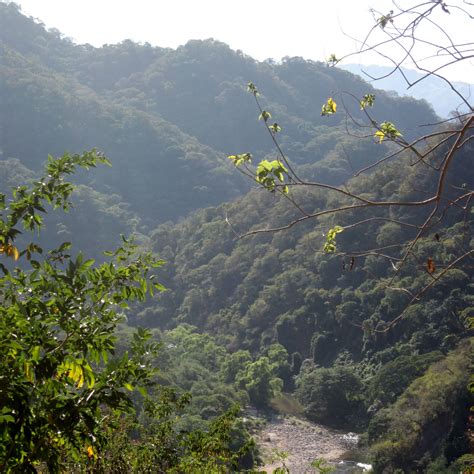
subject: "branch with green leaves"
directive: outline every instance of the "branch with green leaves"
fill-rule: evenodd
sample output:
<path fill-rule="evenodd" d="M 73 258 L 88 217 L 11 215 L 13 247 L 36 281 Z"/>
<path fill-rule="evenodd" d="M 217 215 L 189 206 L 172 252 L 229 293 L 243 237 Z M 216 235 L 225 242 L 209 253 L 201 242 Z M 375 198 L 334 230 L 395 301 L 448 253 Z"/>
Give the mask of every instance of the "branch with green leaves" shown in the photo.
<path fill-rule="evenodd" d="M 48 158 L 45 176 L 31 185 L 16 187 L 9 205 L 2 193 L 0 237 L 4 254 L 16 261 L 24 254 L 26 259 L 22 266 L 8 270 L 2 263 L 3 275 L 0 279 L 0 444 L 0 471 L 33 472 L 41 463 L 52 472 L 62 471 L 63 462 L 81 462 L 85 465 L 95 462 L 100 452 L 103 439 L 102 426 L 106 408 L 123 414 L 133 408 L 132 394 L 136 389 L 144 395 L 155 374 L 154 359 L 158 346 L 150 341 L 151 333 L 141 328 L 135 334 L 129 351 L 119 356 L 115 355 L 115 329 L 122 320 L 130 302 L 144 300 L 146 296 L 164 290 L 163 286 L 153 280 L 153 270 L 164 263 L 150 254 L 139 253 L 133 242 L 123 238 L 121 247 L 108 254 L 109 260 L 99 265 L 80 254 L 71 257 L 71 244 L 67 242 L 47 253 L 33 242 L 20 252 L 13 243 L 22 230 L 32 231 L 41 229 L 47 205 L 69 209 L 73 185 L 63 179 L 78 167 L 89 168 L 108 161 L 99 153 L 93 151 L 78 155 L 64 155 L 58 159 Z M 34 259 L 34 253 L 44 253 L 41 261 Z"/>
<path fill-rule="evenodd" d="M 74 188 L 71 183 L 64 181 L 65 176 L 73 174 L 77 168 L 89 169 L 95 167 L 99 164 L 106 164 L 110 166 L 110 162 L 99 152 L 93 150 L 85 153 L 72 155 L 67 153 L 58 159 L 48 156 L 44 177 L 29 186 L 25 185 L 19 186 L 13 189 L 12 195 L 7 207 L 6 194 L 0 192 L 0 252 L 17 261 L 21 255 L 26 254 L 27 259 L 31 258 L 32 253 L 42 251 L 39 247 L 32 244 L 22 251 L 18 250 L 13 243 L 17 236 L 22 233 L 21 229 L 32 232 L 41 228 L 47 205 L 67 211 L 70 207 L 70 197 Z"/>

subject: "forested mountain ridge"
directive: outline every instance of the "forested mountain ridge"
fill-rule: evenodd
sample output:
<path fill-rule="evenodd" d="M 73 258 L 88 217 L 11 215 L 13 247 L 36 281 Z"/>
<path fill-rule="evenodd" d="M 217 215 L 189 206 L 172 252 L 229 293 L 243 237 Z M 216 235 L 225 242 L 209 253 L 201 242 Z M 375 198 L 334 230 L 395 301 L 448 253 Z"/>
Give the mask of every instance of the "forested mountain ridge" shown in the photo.
<path fill-rule="evenodd" d="M 323 123 L 320 113 L 320 103 L 335 89 L 346 89 L 356 94 L 367 93 L 367 84 L 348 73 L 298 58 L 289 58 L 281 64 L 260 63 L 216 41 L 192 41 L 176 50 L 155 48 L 126 41 L 121 44 L 99 48 L 75 45 L 55 31 L 47 31 L 39 24 L 21 15 L 14 4 L 0 5 L 2 31 L 2 104 L 4 112 L 2 123 L 2 150 L 5 157 L 17 157 L 28 167 L 37 169 L 48 153 L 55 154 L 95 146 L 112 158 L 113 169 L 98 173 L 94 186 L 98 191 L 118 194 L 141 217 L 158 223 L 185 215 L 197 207 L 204 207 L 233 198 L 248 188 L 237 177 L 230 178 L 230 168 L 223 158 L 228 153 L 242 147 L 265 153 L 271 152 L 271 141 L 263 135 L 254 119 L 256 111 L 245 90 L 248 80 L 260 81 L 277 119 L 285 124 L 283 139 L 288 149 L 300 163 L 312 166 L 325 159 L 338 143 L 337 137 L 325 138 L 330 129 L 341 122 L 339 137 L 344 134 L 341 119 L 337 117 Z M 411 100 L 394 100 L 381 92 L 379 113 L 392 115 L 404 124 L 407 135 L 416 122 L 415 112 L 434 119 L 432 113 L 426 106 Z M 23 140 L 19 130 L 28 125 L 28 140 Z"/>
<path fill-rule="evenodd" d="M 319 107 L 327 95 L 342 88 L 361 95 L 372 89 L 364 82 L 349 73 L 297 58 L 288 58 L 280 64 L 268 62 L 260 63 L 214 40 L 192 41 L 176 50 L 134 44 L 130 41 L 98 48 L 85 45 L 76 45 L 56 31 L 46 31 L 41 24 L 23 16 L 14 4 L 0 3 L 1 57 L 0 61 L 2 117 L 0 125 L 1 149 L 4 158 L 18 158 L 28 169 L 39 170 L 47 155 L 60 155 L 66 150 L 74 152 L 96 147 L 110 157 L 113 167 L 78 180 L 96 191 L 88 201 L 105 220 L 95 218 L 97 235 L 80 236 L 82 229 L 66 218 L 59 228 L 74 241 L 91 242 L 98 251 L 110 247 L 105 222 L 124 233 L 136 232 L 145 239 L 152 228 L 164 221 L 178 219 L 199 208 L 218 204 L 244 194 L 249 184 L 235 174 L 225 155 L 244 149 L 261 156 L 272 152 L 272 141 L 262 133 L 255 106 L 245 90 L 248 80 L 259 81 L 276 120 L 283 124 L 282 140 L 286 150 L 307 177 L 341 183 L 351 175 L 354 169 L 381 158 L 384 146 L 375 150 L 345 132 L 345 125 L 338 116 L 323 121 Z M 403 131 L 408 138 L 419 114 L 434 121 L 433 113 L 426 105 L 410 100 L 395 100 L 380 92 L 378 113 L 382 119 L 389 114 L 403 124 Z M 114 195 L 115 208 L 121 211 L 104 214 L 106 195 Z M 84 222 L 97 212 L 82 208 L 79 201 L 76 212 Z M 359 105 L 348 100 L 348 106 L 357 118 L 360 114 Z M 124 212 L 133 213 L 133 219 L 118 217 Z M 349 160 L 345 151 L 349 148 L 353 151 Z"/>
<path fill-rule="evenodd" d="M 250 80 L 259 85 L 262 101 L 282 127 L 281 143 L 294 166 L 305 178 L 346 185 L 372 199 L 422 199 L 436 188 L 436 173 L 412 171 L 408 154 L 377 170 L 347 182 L 355 171 L 379 160 L 390 148 L 384 140 L 360 139 L 341 114 L 321 117 L 321 105 L 336 91 L 352 92 L 344 105 L 356 120 L 362 116 L 359 99 L 369 91 L 377 95 L 373 116 L 379 121 L 392 119 L 407 140 L 418 133 L 417 124 L 437 121 L 426 102 L 390 97 L 347 72 L 299 58 L 259 62 L 215 40 L 192 41 L 175 50 L 125 42 L 100 48 L 77 45 L 21 14 L 15 5 L 0 3 L 1 146 L 1 187 L 32 179 L 48 155 L 96 147 L 110 158 L 113 166 L 78 176 L 77 204 L 69 219 L 52 217 L 45 239 L 73 240 L 76 248 L 90 255 L 112 246 L 120 232 L 139 234 L 139 242 L 168 262 L 157 274 L 169 291 L 145 303 L 135 304 L 127 314 L 130 325 L 147 325 L 168 350 L 159 358 L 162 384 L 175 384 L 193 393 L 192 422 L 202 424 L 236 401 L 267 407 L 271 397 L 282 389 L 295 393 L 310 419 L 341 427 L 365 430 L 377 447 L 378 465 L 397 465 L 392 452 L 394 437 L 404 430 L 395 422 L 409 412 L 421 428 L 412 432 L 413 450 L 426 466 L 434 459 L 443 466 L 466 451 L 465 422 L 469 401 L 465 378 L 470 358 L 468 319 L 472 313 L 472 266 L 451 270 L 424 298 L 409 306 L 400 322 L 385 333 L 384 327 L 406 309 L 407 294 L 388 287 L 395 262 L 372 255 L 350 261 L 321 251 L 328 229 L 335 225 L 352 225 L 353 215 L 308 222 L 285 233 L 270 233 L 241 239 L 237 237 L 249 230 L 285 224 L 299 212 L 276 194 L 254 190 L 236 172 L 224 155 L 247 151 L 273 160 L 275 148 L 257 119 L 259 113 L 245 87 Z M 414 293 L 431 278 L 424 269 L 429 258 L 441 269 L 462 248 L 471 246 L 469 220 L 453 205 L 437 234 L 427 234 L 394 282 Z M 414 233 L 391 222 L 380 228 L 371 224 L 338 236 L 338 249 L 366 250 L 378 246 L 404 246 Z M 456 190 L 473 181 L 470 141 L 450 171 L 448 183 Z M 309 211 L 331 208 L 347 202 L 332 194 L 294 192 Z M 450 373 L 430 393 L 432 404 L 422 414 L 408 404 L 432 386 L 433 373 Z M 423 212 L 404 210 L 380 210 L 372 214 L 392 220 L 409 216 L 422 221 Z M 434 431 L 441 438 L 432 451 L 427 444 Z M 122 328 L 120 344 L 125 344 L 130 328 Z"/>
<path fill-rule="evenodd" d="M 64 150 L 86 149 L 95 146 L 114 158 L 115 165 L 105 173 L 99 172 L 93 185 L 103 192 L 112 190 L 120 195 L 145 217 L 164 220 L 179 216 L 196 207 L 196 196 L 186 203 L 185 193 L 173 191 L 173 187 L 165 185 L 171 181 L 167 173 L 174 173 L 173 178 L 177 185 L 202 194 L 200 199 L 203 203 L 208 195 L 208 204 L 217 203 L 214 197 L 219 191 L 224 199 L 237 195 L 238 184 L 230 178 L 230 167 L 225 171 L 225 163 L 214 150 L 202 145 L 196 140 L 156 115 L 152 116 L 138 110 L 108 103 L 89 88 L 68 75 L 60 76 L 56 72 L 5 48 L 2 60 L 2 150 L 5 157 L 20 157 L 24 165 L 37 170 L 44 161 L 47 154 L 59 154 Z M 19 130 L 27 126 L 30 136 L 25 141 Z M 206 178 L 209 186 L 215 180 L 216 191 L 205 191 Z M 146 189 L 144 193 L 133 192 L 138 187 Z"/>
<path fill-rule="evenodd" d="M 316 126 L 326 124 L 320 113 L 320 105 L 332 92 L 345 90 L 359 96 L 372 91 L 359 77 L 338 69 L 329 68 L 323 63 L 304 60 L 300 58 L 285 58 L 281 63 L 256 61 L 239 51 L 233 51 L 226 45 L 215 40 L 191 41 L 175 50 L 135 44 L 128 40 L 116 45 L 105 45 L 101 48 L 73 44 L 69 39 L 63 39 L 58 31 L 48 31 L 18 13 L 13 5 L 2 5 L 2 22 L 6 26 L 2 31 L 2 42 L 21 54 L 25 51 L 56 72 L 74 75 L 81 84 L 88 86 L 106 97 L 162 116 L 202 142 L 224 152 L 245 143 L 253 150 L 269 150 L 271 145 L 261 135 L 251 119 L 255 114 L 252 102 L 243 99 L 247 82 L 251 80 L 259 85 L 269 98 L 272 109 L 282 114 L 280 120 L 285 123 L 290 140 L 306 139 Z M 418 123 L 412 112 L 425 113 L 427 118 L 434 118 L 428 109 L 412 100 L 395 100 L 381 90 L 379 114 L 382 119 L 390 113 L 394 121 L 403 122 L 407 131 Z M 339 123 L 342 119 L 336 116 L 330 124 Z M 239 123 L 239 134 L 235 133 L 234 123 Z"/>

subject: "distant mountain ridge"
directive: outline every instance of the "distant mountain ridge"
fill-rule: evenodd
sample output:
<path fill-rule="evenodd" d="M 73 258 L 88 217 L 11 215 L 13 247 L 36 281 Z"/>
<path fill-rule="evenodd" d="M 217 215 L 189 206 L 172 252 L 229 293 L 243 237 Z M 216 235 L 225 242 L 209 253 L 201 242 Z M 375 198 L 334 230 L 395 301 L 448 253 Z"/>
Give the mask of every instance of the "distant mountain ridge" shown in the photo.
<path fill-rule="evenodd" d="M 448 83 L 435 76 L 424 77 L 423 74 L 417 71 L 403 68 L 403 72 L 408 80 L 412 83 L 419 79 L 424 79 L 410 89 L 400 71 L 396 71 L 392 74 L 393 68 L 385 66 L 373 65 L 343 64 L 339 67 L 359 76 L 377 88 L 389 91 L 394 91 L 400 96 L 410 96 L 420 100 L 426 100 L 440 117 L 444 118 L 448 117 L 451 112 L 458 110 L 462 113 L 466 108 L 460 98 L 451 88 Z M 452 81 L 452 85 L 466 98 L 472 98 L 474 91 L 474 84 L 456 81 Z"/>

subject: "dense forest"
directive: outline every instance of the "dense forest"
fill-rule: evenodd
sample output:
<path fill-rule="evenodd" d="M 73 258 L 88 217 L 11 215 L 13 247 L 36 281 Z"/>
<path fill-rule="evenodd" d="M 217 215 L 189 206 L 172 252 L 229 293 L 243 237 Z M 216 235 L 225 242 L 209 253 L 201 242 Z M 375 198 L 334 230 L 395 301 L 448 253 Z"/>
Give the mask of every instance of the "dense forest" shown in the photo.
<path fill-rule="evenodd" d="M 175 50 L 127 41 L 99 48 L 78 44 L 24 14 L 13 2 L 0 3 L 0 272 L 0 470 L 11 472 L 258 472 L 263 460 L 255 436 L 263 419 L 292 406 L 311 422 L 359 434 L 361 451 L 376 473 L 408 472 L 455 473 L 473 466 L 472 328 L 474 307 L 472 252 L 472 186 L 474 182 L 472 126 L 465 126 L 455 160 L 439 176 L 455 138 L 434 141 L 451 130 L 427 102 L 379 90 L 346 70 L 297 57 L 260 62 L 215 40 L 193 40 Z M 248 179 L 234 167 L 237 159 L 277 160 L 281 149 L 293 167 L 271 181 Z M 414 206 L 351 208 L 355 194 L 364 202 L 420 202 L 441 188 L 447 182 L 441 215 L 434 226 L 423 226 L 432 209 Z M 423 161 L 410 147 L 388 160 L 398 141 L 417 141 L 421 123 L 428 137 L 422 144 L 434 152 L 433 167 L 412 166 Z M 301 216 L 347 207 L 348 213 L 331 213 L 290 226 Z M 369 117 L 376 133 L 361 134 L 359 124 Z M 266 110 L 278 121 L 268 133 Z M 472 113 L 457 117 L 458 124 L 472 123 Z M 322 461 L 314 462 L 312 472 L 325 472 Z M 337 113 L 329 97 L 340 97 Z M 249 406 L 257 409 L 258 416 L 249 416 Z M 325 186 L 298 186 L 307 182 Z"/>

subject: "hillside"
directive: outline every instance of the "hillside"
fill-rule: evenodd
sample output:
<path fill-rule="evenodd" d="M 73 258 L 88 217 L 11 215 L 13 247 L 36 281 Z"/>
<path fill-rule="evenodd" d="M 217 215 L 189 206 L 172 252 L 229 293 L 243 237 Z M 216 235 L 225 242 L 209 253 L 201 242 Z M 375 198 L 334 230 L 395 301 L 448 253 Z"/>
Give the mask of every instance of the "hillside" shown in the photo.
<path fill-rule="evenodd" d="M 324 122 L 320 114 L 320 105 L 334 90 L 350 90 L 357 94 L 364 94 L 371 88 L 355 76 L 321 64 L 290 57 L 281 64 L 260 63 L 216 41 L 192 41 L 177 50 L 155 48 L 126 41 L 120 44 L 94 48 L 87 45 L 75 45 L 55 31 L 48 32 L 39 24 L 21 15 L 13 3 L 0 5 L 1 49 L 2 152 L 5 158 L 17 158 L 30 169 L 39 169 L 48 154 L 59 154 L 66 150 L 75 152 L 94 147 L 104 152 L 113 162 L 112 170 L 98 171 L 91 184 L 97 191 L 118 194 L 147 225 L 177 219 L 198 208 L 217 204 L 234 198 L 249 188 L 234 175 L 224 156 L 244 147 L 263 154 L 271 152 L 271 141 L 263 135 L 255 120 L 256 111 L 245 90 L 248 80 L 258 81 L 274 113 L 285 126 L 283 140 L 288 150 L 302 164 L 312 165 L 325 160 L 338 143 L 345 130 L 339 117 Z M 381 92 L 378 112 L 381 118 L 390 112 L 404 127 L 409 135 L 418 115 L 434 118 L 430 108 L 409 99 L 396 101 Z M 328 125 L 340 134 L 326 140 Z M 356 103 L 353 112 L 359 114 Z"/>
<path fill-rule="evenodd" d="M 137 416 L 109 425 L 103 447 L 109 466 L 124 453 L 140 463 L 140 448 L 146 450 L 149 469 L 156 469 L 155 460 L 166 471 L 168 456 L 194 449 L 206 449 L 198 443 L 212 430 L 227 426 L 225 450 L 232 444 L 233 454 L 245 445 L 254 426 L 239 419 L 231 437 L 226 416 L 238 418 L 232 404 L 251 405 L 268 414 L 280 394 L 299 401 L 307 419 L 334 428 L 360 431 L 382 473 L 384 468 L 445 469 L 469 450 L 469 408 L 473 403 L 466 376 L 471 360 L 472 313 L 474 306 L 472 254 L 472 205 L 469 191 L 474 183 L 472 126 L 460 133 L 460 147 L 446 123 L 420 128 L 420 124 L 434 124 L 438 119 L 429 103 L 377 90 L 352 73 L 298 57 L 260 63 L 216 40 L 193 40 L 175 50 L 125 41 L 99 48 L 76 44 L 32 18 L 25 17 L 15 4 L 0 2 L 0 186 L 5 192 L 1 217 L 8 215 L 16 186 L 39 179 L 47 157 L 99 149 L 113 164 L 75 174 L 74 207 L 68 215 L 52 212 L 35 241 L 49 249 L 65 240 L 73 242 L 73 251 L 104 261 L 103 251 L 121 242 L 120 234 L 134 235 L 139 246 L 166 262 L 153 273 L 168 290 L 124 309 L 126 321 L 117 319 L 106 328 L 116 330 L 117 340 L 107 342 L 112 358 L 128 363 L 128 351 L 142 336 L 160 344 L 150 406 L 134 391 Z M 273 139 L 247 86 L 250 81 L 258 85 L 258 100 L 282 129 L 277 141 L 299 176 L 313 183 L 310 187 L 284 174 L 290 189 L 258 186 L 238 172 L 226 155 L 251 152 L 257 167 L 261 159 L 280 161 Z M 48 279 L 38 278 L 17 297 L 15 286 L 36 277 L 40 264 L 33 259 L 34 273 L 20 278 L 6 276 L 2 283 L 28 328 L 27 297 L 42 310 L 72 323 L 84 307 L 56 308 L 54 286 L 36 299 L 32 288 Z M 121 292 L 109 301 L 113 310 L 133 293 L 139 294 L 144 285 L 122 289 L 133 265 L 116 278 Z M 77 260 L 56 281 L 88 284 L 87 278 L 73 278 L 66 272 L 87 271 L 93 262 Z M 411 427 L 409 448 L 396 441 L 405 428 L 396 419 L 408 416 L 420 429 Z M 428 159 L 408 143 L 420 134 L 439 133 L 421 141 L 420 150 L 434 150 Z M 239 467 L 252 467 L 259 455 L 253 447 L 238 459 Z M 53 254 L 48 276 L 62 271 L 64 254 Z M 1 241 L 2 258 L 15 255 L 10 234 Z M 17 365 L 29 389 L 34 383 L 28 364 Z M 331 96 L 337 99 L 338 109 L 324 116 L 321 108 Z M 39 365 L 39 336 L 26 345 L 34 351 L 33 366 Z M 91 310 L 99 315 L 104 301 L 92 296 Z M 373 93 L 375 102 L 369 113 L 360 100 Z M 405 464 L 394 458 L 402 449 L 411 453 Z M 288 229 L 278 232 L 248 233 L 287 225 Z M 128 384 L 118 388 L 118 397 L 135 389 Z M 398 139 L 405 152 L 390 156 Z M 112 277 L 115 267 L 111 264 L 100 284 Z M 381 125 L 392 126 L 392 134 L 382 132 Z M 441 189 L 427 205 L 418 205 Z M 436 219 L 422 227 L 434 210 Z M 454 145 L 457 154 L 451 162 L 450 151 Z M 433 385 L 437 372 L 445 375 Z M 46 360 L 56 349 L 41 354 Z M 303 214 L 303 223 L 291 224 Z M 329 209 L 349 209 L 325 214 Z M 64 370 L 63 379 L 75 370 Z"/>
<path fill-rule="evenodd" d="M 357 259 L 352 269 L 344 268 L 344 252 L 355 253 L 382 246 L 387 248 L 412 237 L 414 231 L 389 223 L 382 226 L 372 223 L 341 234 L 338 255 L 326 255 L 322 250 L 325 240 L 323 234 L 334 222 L 334 218 L 307 222 L 285 231 L 238 238 L 240 234 L 257 229 L 278 227 L 298 215 L 298 211 L 285 200 L 263 191 L 256 190 L 233 203 L 201 211 L 176 226 L 166 224 L 158 227 L 151 236 L 153 249 L 169 262 L 166 271 L 166 283 L 171 291 L 161 297 L 158 303 L 138 315 L 148 324 L 165 325 L 186 322 L 219 334 L 234 348 L 243 346 L 255 350 L 277 341 L 285 346 L 289 353 L 299 351 L 304 358 L 312 356 L 316 339 L 323 335 L 332 351 L 324 353 L 324 361 L 314 360 L 323 366 L 337 358 L 339 351 L 349 351 L 355 359 L 386 349 L 388 354 L 397 354 L 395 342 L 415 344 L 417 351 L 423 352 L 423 340 L 427 341 L 426 349 L 433 347 L 434 340 L 426 340 L 430 326 L 436 335 L 436 347 L 442 343 L 444 337 L 463 329 L 459 318 L 464 308 L 471 305 L 457 286 L 467 289 L 471 270 L 468 264 L 441 284 L 442 289 L 432 294 L 433 302 L 425 301 L 417 308 L 416 325 L 409 318 L 384 337 L 365 333 L 350 323 L 367 324 L 373 328 L 395 317 L 409 299 L 405 296 L 383 288 L 383 282 L 393 274 L 393 264 L 379 256 L 364 256 Z M 393 200 L 401 200 L 417 186 L 421 197 L 434 185 L 435 173 L 417 172 L 395 163 L 367 177 L 356 178 L 347 184 L 353 188 L 371 189 L 373 196 L 380 195 Z M 412 291 L 426 279 L 421 264 L 429 255 L 441 265 L 453 253 L 463 252 L 460 242 L 469 237 L 462 225 L 456 224 L 456 212 L 452 213 L 446 227 L 438 229 L 439 241 L 429 234 L 425 237 L 418 253 L 396 280 L 401 285 L 406 278 Z M 311 211 L 333 207 L 335 198 L 320 191 L 312 191 L 299 196 L 303 206 Z M 469 147 L 453 172 L 452 186 L 474 180 L 469 165 Z M 339 225 L 346 226 L 359 219 L 356 212 L 335 220 Z M 409 211 L 378 213 L 403 220 Z M 389 252 L 395 260 L 402 249 Z M 452 308 L 448 296 L 453 291 Z"/>

